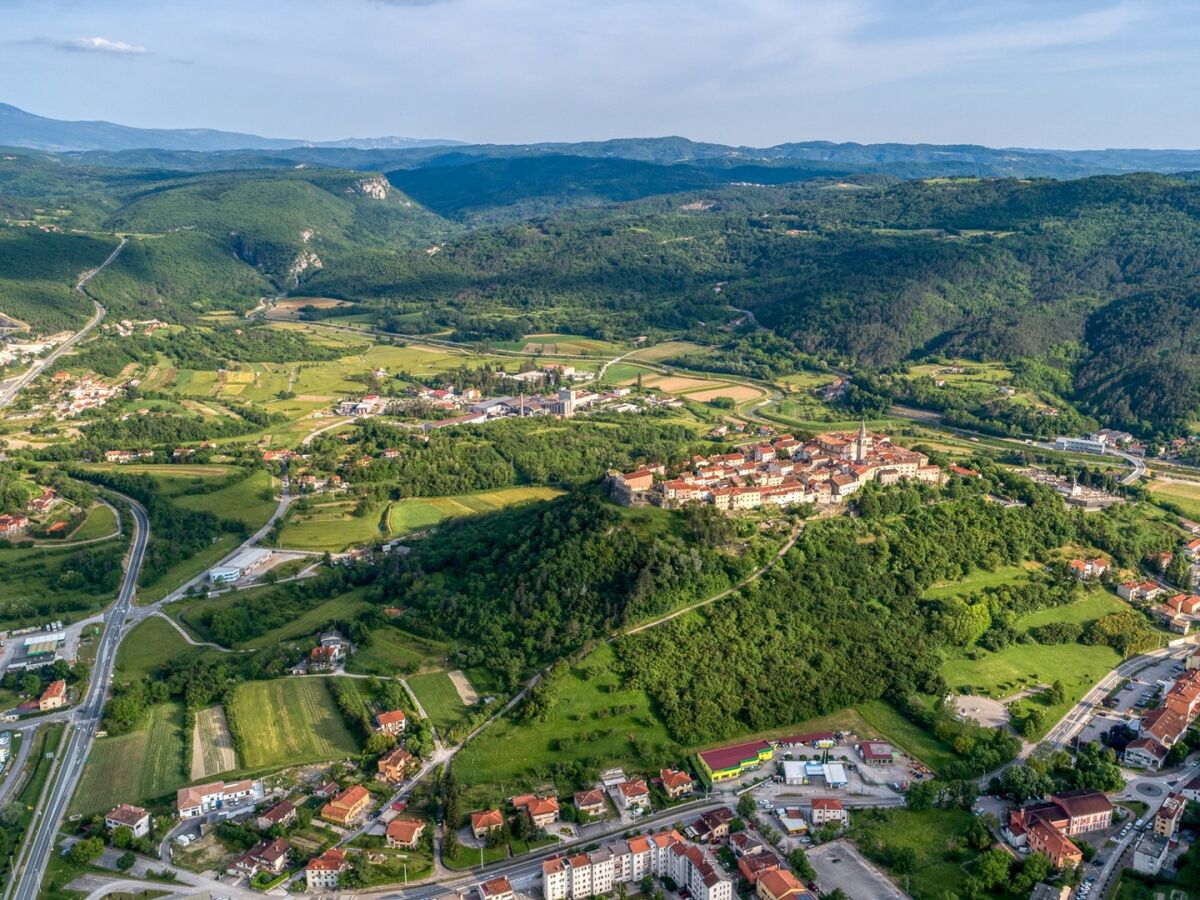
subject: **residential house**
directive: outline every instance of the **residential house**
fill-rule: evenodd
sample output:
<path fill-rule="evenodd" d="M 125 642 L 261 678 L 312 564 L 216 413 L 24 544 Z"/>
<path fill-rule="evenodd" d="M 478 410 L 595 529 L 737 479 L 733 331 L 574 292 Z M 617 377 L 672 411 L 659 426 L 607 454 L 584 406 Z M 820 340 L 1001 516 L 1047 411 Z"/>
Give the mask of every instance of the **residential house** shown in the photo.
<path fill-rule="evenodd" d="M 314 796 L 321 798 L 327 798 L 332 797 L 338 793 L 341 789 L 339 784 L 333 780 L 322 784 L 314 790 Z"/>
<path fill-rule="evenodd" d="M 320 814 L 322 819 L 344 826 L 352 826 L 361 820 L 369 811 L 371 803 L 371 796 L 368 790 L 360 785 L 354 785 L 339 793 L 323 806 Z"/>
<path fill-rule="evenodd" d="M 321 855 L 309 861 L 305 868 L 305 873 L 308 891 L 314 891 L 336 889 L 340 886 L 340 875 L 349 867 L 345 859 L 346 855 L 345 851 L 339 848 L 330 848 Z"/>
<path fill-rule="evenodd" d="M 737 863 L 739 871 L 751 886 L 756 886 L 757 882 L 765 873 L 779 870 L 782 866 L 782 861 L 772 852 L 766 850 L 762 852 L 739 857 Z"/>
<path fill-rule="evenodd" d="M 58 496 L 54 489 L 47 488 L 37 497 L 33 498 L 28 501 L 27 508 L 30 511 L 45 511 L 49 509 L 58 502 Z"/>
<path fill-rule="evenodd" d="M 501 829 L 504 824 L 504 818 L 499 809 L 493 809 L 473 812 L 470 816 L 472 834 L 478 839 L 484 839 L 489 832 Z"/>
<path fill-rule="evenodd" d="M 573 800 L 574 805 L 579 812 L 585 813 L 592 818 L 602 817 L 607 811 L 604 792 L 599 788 L 575 793 Z"/>
<path fill-rule="evenodd" d="M 398 736 L 404 732 L 406 727 L 406 715 L 404 711 L 398 709 L 383 712 L 376 716 L 376 732 L 383 734 Z"/>
<path fill-rule="evenodd" d="M 648 812 L 651 808 L 649 788 L 644 780 L 638 779 L 620 783 L 616 789 L 621 807 L 625 812 Z"/>
<path fill-rule="evenodd" d="M 377 764 L 379 774 L 382 780 L 395 783 L 403 781 L 409 768 L 415 764 L 415 757 L 403 748 L 396 748 L 380 757 Z"/>
<path fill-rule="evenodd" d="M 763 873 L 758 879 L 755 885 L 755 891 L 759 900 L 798 900 L 808 895 L 808 891 L 800 880 L 790 871 L 780 868 Z"/>
<path fill-rule="evenodd" d="M 1072 575 L 1081 580 L 1097 579 L 1103 577 L 1111 565 L 1106 560 L 1099 558 L 1090 558 L 1088 559 L 1073 559 L 1068 563 L 1068 568 Z"/>
<path fill-rule="evenodd" d="M 308 668 L 309 672 L 325 672 L 336 671 L 342 663 L 342 656 L 335 647 L 318 645 L 310 651 Z"/>
<path fill-rule="evenodd" d="M 385 833 L 385 841 L 388 847 L 410 849 L 415 849 L 426 827 L 425 822 L 418 820 L 397 818 L 388 823 Z"/>
<path fill-rule="evenodd" d="M 1188 802 L 1184 794 L 1173 792 L 1168 794 L 1156 812 L 1153 822 L 1153 832 L 1169 840 L 1173 839 L 1178 831 Z"/>
<path fill-rule="evenodd" d="M 0 515 L 0 535 L 7 536 L 17 535 L 28 527 L 29 521 L 28 517 L 20 513 L 14 514 L 6 514 Z"/>
<path fill-rule="evenodd" d="M 694 787 L 693 779 L 687 773 L 673 769 L 663 769 L 660 773 L 662 787 L 668 798 L 672 800 L 678 799 L 690 793 Z"/>
<path fill-rule="evenodd" d="M 285 827 L 294 824 L 297 818 L 296 806 L 285 800 L 275 804 L 258 816 L 255 820 L 256 827 L 265 831 L 277 825 Z"/>
<path fill-rule="evenodd" d="M 139 838 L 147 836 L 150 830 L 150 817 L 148 812 L 143 808 L 122 803 L 107 814 L 104 820 L 105 827 L 111 831 L 121 827 L 129 828 L 135 838 Z"/>
<path fill-rule="evenodd" d="M 1200 537 L 1187 541 L 1183 546 L 1183 553 L 1194 561 L 1200 558 Z"/>
<path fill-rule="evenodd" d="M 265 841 L 238 857 L 230 866 L 228 871 L 232 874 L 243 874 L 250 878 L 262 871 L 277 876 L 283 873 L 286 868 L 291 848 L 289 842 L 283 839 L 276 839 L 271 841 Z"/>
<path fill-rule="evenodd" d="M 727 838 L 730 832 L 730 824 L 735 816 L 732 810 L 727 807 L 721 807 L 702 814 L 699 818 L 688 830 L 693 839 L 701 843 L 713 843 Z"/>
<path fill-rule="evenodd" d="M 1169 750 L 1153 738 L 1138 738 L 1129 742 L 1123 753 L 1123 760 L 1124 764 L 1131 767 L 1155 770 L 1159 769 L 1165 761 Z M 1200 799 L 1200 790 L 1196 794 Z"/>
<path fill-rule="evenodd" d="M 832 823 L 844 828 L 849 826 L 848 814 L 839 798 L 812 798 L 811 820 L 813 827 L 821 827 L 827 824 Z"/>
<path fill-rule="evenodd" d="M 560 809 L 557 797 L 541 797 L 531 794 L 514 796 L 510 801 L 517 813 L 524 813 L 535 827 L 545 828 L 558 821 Z"/>
<path fill-rule="evenodd" d="M 1117 593 L 1123 599 L 1132 603 L 1149 603 L 1165 592 L 1163 588 L 1151 581 L 1127 581 L 1117 586 Z"/>
<path fill-rule="evenodd" d="M 478 887 L 478 892 L 481 900 L 514 900 L 515 895 L 509 880 L 505 877 L 500 877 L 481 883 Z"/>
<path fill-rule="evenodd" d="M 1170 846 L 1170 841 L 1162 835 L 1152 832 L 1145 832 L 1140 837 L 1135 845 L 1132 867 L 1136 872 L 1146 875 L 1155 876 L 1159 874 L 1166 862 Z"/>
<path fill-rule="evenodd" d="M 215 782 L 178 789 L 176 806 L 178 815 L 182 818 L 188 818 L 235 806 L 251 798 L 257 793 L 261 796 L 261 785 L 251 780 L 243 780 L 229 783 Z"/>
<path fill-rule="evenodd" d="M 47 687 L 38 700 L 38 709 L 43 712 L 60 708 L 67 704 L 67 686 L 65 680 L 60 679 L 53 682 Z"/>

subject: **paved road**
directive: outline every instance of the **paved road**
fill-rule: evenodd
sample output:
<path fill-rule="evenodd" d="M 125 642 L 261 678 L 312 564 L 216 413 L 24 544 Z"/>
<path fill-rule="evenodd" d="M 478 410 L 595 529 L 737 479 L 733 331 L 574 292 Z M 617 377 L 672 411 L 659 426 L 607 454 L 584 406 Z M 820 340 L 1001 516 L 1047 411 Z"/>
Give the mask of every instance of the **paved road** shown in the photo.
<path fill-rule="evenodd" d="M 93 300 L 95 312 L 91 320 L 79 331 L 44 358 L 36 361 L 26 372 L 0 389 L 0 409 L 6 407 L 22 389 L 31 383 L 67 351 L 73 347 L 97 326 L 105 316 L 106 310 L 102 305 Z M 119 244 L 105 260 L 97 268 L 81 273 L 75 289 L 81 293 L 85 293 L 85 287 L 88 281 L 114 261 L 127 243 L 127 239 L 122 237 Z"/>
<path fill-rule="evenodd" d="M 54 849 L 55 839 L 67 806 L 76 786 L 94 739 L 110 684 L 118 647 L 132 625 L 125 620 L 132 607 L 149 535 L 149 522 L 144 509 L 133 500 L 126 498 L 133 512 L 134 532 L 124 577 L 117 600 L 104 615 L 104 627 L 86 694 L 71 712 L 71 722 L 66 740 L 59 750 L 58 769 L 48 784 L 39 812 L 24 843 L 23 861 L 11 895 L 16 900 L 36 900 L 47 861 Z"/>

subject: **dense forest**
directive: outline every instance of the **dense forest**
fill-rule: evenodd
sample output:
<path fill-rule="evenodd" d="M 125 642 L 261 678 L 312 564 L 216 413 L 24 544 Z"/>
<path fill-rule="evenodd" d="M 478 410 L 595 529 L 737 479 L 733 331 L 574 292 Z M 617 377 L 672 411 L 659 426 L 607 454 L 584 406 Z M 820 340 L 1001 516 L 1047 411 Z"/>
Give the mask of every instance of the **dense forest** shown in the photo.
<path fill-rule="evenodd" d="M 992 596 L 961 605 L 924 601 L 921 594 L 935 581 L 960 579 L 973 570 L 1040 558 L 1065 543 L 1082 539 L 1124 556 L 1171 544 L 1170 535 L 1130 534 L 1129 522 L 1103 524 L 1105 515 L 1087 519 L 1068 511 L 1054 492 L 993 470 L 989 479 L 952 482 L 941 502 L 927 504 L 928 490 L 909 488 L 879 494 L 862 519 L 837 518 L 810 524 L 784 560 L 750 588 L 703 613 L 618 641 L 619 658 L 631 682 L 647 689 L 677 742 L 693 745 L 797 722 L 884 696 L 902 709 L 920 707 L 908 699 L 915 694 L 940 696 L 948 690 L 939 673 L 942 647 L 967 645 L 1011 614 L 1071 600 L 1074 593 L 1041 584 L 1037 590 Z M 1110 644 L 1123 653 L 1142 650 L 1149 630 L 1142 616 L 1109 621 L 1095 633 L 1073 637 Z M 994 477 L 1006 494 L 1021 498 L 1027 506 L 1006 508 L 981 497 Z"/>
<path fill-rule="evenodd" d="M 757 552 L 729 553 L 718 547 L 725 535 L 699 527 L 690 535 L 672 532 L 678 518 L 666 512 L 650 518 L 629 515 L 589 492 L 576 492 L 545 504 L 533 504 L 441 526 L 434 538 L 417 543 L 408 556 L 386 562 L 379 582 L 373 589 L 380 602 L 404 608 L 405 627 L 424 634 L 462 640 L 463 665 L 486 667 L 495 673 L 507 690 L 514 689 L 532 666 L 541 665 L 607 636 L 612 630 L 714 593 L 749 572 L 756 563 Z M 696 533 L 718 539 L 696 540 Z"/>

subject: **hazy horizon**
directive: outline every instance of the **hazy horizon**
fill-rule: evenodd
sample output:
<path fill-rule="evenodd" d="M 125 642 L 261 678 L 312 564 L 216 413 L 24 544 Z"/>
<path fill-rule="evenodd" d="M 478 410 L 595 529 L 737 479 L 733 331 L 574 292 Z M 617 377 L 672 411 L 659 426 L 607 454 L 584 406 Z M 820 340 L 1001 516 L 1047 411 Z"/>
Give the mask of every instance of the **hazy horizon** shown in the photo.
<path fill-rule="evenodd" d="M 689 0 L 656 2 L 561 0 L 551 6 L 522 0 L 264 0 L 250 8 L 229 0 L 188 0 L 162 5 L 143 0 L 0 0 L 6 19 L 5 53 L 0 54 L 0 99 L 40 116 L 158 128 L 209 128 L 312 141 L 392 135 L 486 143 L 562 142 L 676 135 L 723 144 L 757 146 L 809 140 L 952 144 L 1038 149 L 1191 148 L 1200 146 L 1200 122 L 1180 113 L 1198 93 L 1200 66 L 1192 50 L 1200 22 L 1182 2 L 951 3 L 946 0 Z"/>

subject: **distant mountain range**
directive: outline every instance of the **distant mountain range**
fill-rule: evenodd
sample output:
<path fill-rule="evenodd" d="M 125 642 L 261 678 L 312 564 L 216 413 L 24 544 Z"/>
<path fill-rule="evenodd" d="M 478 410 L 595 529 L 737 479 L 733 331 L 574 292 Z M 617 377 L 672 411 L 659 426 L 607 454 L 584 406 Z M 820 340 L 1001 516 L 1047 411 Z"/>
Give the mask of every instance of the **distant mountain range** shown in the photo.
<path fill-rule="evenodd" d="M 301 163 L 379 171 L 465 165 L 484 159 L 517 159 L 549 155 L 626 160 L 646 163 L 732 169 L 754 166 L 804 169 L 806 178 L 818 174 L 886 174 L 904 178 L 948 176 L 1071 178 L 1142 171 L 1165 173 L 1200 170 L 1200 149 L 1108 149 L 1072 151 L 1022 148 L 999 149 L 969 144 L 867 144 L 820 141 L 792 142 L 764 148 L 698 142 L 682 137 L 628 138 L 576 143 L 548 142 L 508 145 L 472 144 L 452 140 L 397 137 L 357 138 L 323 142 L 278 138 L 209 129 L 143 129 L 101 121 L 65 121 L 41 117 L 0 102 L 0 146 L 80 154 L 91 164 L 123 166 L 161 166 L 194 170 L 234 167 L 282 167 Z M 193 154 L 215 154 L 203 159 Z"/>
<path fill-rule="evenodd" d="M 368 150 L 388 150 L 453 145 L 457 141 L 398 137 L 355 138 L 326 142 L 316 142 L 299 139 L 268 138 L 257 135 L 208 129 L 150 129 L 130 127 L 103 121 L 63 121 L 35 115 L 8 104 L 0 103 L 0 145 L 56 152 L 83 151 L 120 151 L 150 149 L 186 151 L 273 150 L 301 147 L 353 148 Z"/>

